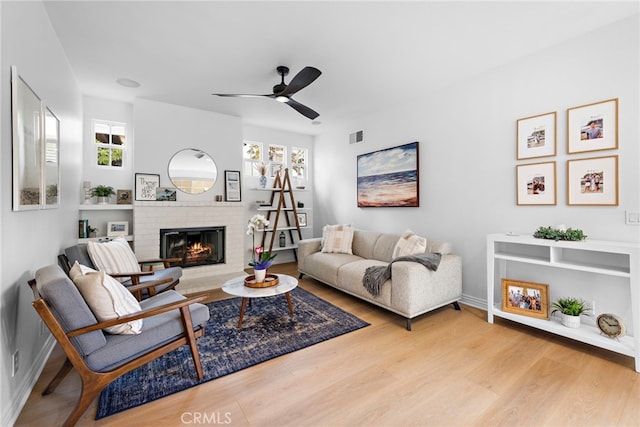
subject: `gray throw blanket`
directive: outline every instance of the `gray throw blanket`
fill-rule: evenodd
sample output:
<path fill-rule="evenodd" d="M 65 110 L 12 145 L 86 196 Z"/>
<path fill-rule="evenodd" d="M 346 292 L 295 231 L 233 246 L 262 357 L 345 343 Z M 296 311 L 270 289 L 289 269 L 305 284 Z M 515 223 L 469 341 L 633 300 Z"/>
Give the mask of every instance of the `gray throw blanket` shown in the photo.
<path fill-rule="evenodd" d="M 375 298 L 379 295 L 381 286 L 387 280 L 391 278 L 391 266 L 394 262 L 403 261 L 416 262 L 420 263 L 430 270 L 436 271 L 441 260 L 441 253 L 423 253 L 395 258 L 386 266 L 372 266 L 367 268 L 363 277 L 363 285 Z"/>

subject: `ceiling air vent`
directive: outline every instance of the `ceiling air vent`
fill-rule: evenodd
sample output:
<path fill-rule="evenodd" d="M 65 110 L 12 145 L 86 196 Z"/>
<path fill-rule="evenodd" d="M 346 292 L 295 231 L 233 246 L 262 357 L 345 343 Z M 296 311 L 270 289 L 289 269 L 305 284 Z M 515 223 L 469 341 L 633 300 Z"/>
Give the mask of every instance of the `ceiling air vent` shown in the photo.
<path fill-rule="evenodd" d="M 363 132 L 362 130 L 350 134 L 349 137 L 349 143 L 352 144 L 359 143 L 363 142 Z"/>

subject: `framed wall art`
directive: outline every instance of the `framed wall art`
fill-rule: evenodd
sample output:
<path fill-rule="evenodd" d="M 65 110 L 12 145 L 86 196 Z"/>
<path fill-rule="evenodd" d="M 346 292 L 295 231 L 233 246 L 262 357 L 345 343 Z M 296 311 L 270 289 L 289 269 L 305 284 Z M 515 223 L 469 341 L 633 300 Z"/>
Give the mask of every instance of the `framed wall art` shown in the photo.
<path fill-rule="evenodd" d="M 177 201 L 177 192 L 176 188 L 168 187 L 156 187 L 156 201 Z"/>
<path fill-rule="evenodd" d="M 116 198 L 117 204 L 132 204 L 132 191 L 129 189 L 118 189 L 116 193 Z"/>
<path fill-rule="evenodd" d="M 525 164 L 516 166 L 516 181 L 517 205 L 556 205 L 557 201 L 556 192 L 557 187 L 556 174 L 556 162 L 540 162 L 542 163 Z"/>
<path fill-rule="evenodd" d="M 307 214 L 305 213 L 297 213 L 297 217 L 298 223 L 300 227 L 306 227 L 307 225 Z"/>
<path fill-rule="evenodd" d="M 357 156 L 357 207 L 419 207 L 419 162 L 418 141 L 407 144 L 381 150 Z"/>
<path fill-rule="evenodd" d="M 153 174 L 135 173 L 135 201 L 152 201 L 156 200 L 156 188 L 160 186 L 160 174 Z"/>
<path fill-rule="evenodd" d="M 557 112 L 551 112 L 517 120 L 517 160 L 540 157 L 551 156 L 556 156 L 556 132 Z"/>
<path fill-rule="evenodd" d="M 128 235 L 129 231 L 129 225 L 127 221 L 115 221 L 107 223 L 107 236 L 110 237 L 124 236 Z"/>
<path fill-rule="evenodd" d="M 13 211 L 31 210 L 43 208 L 45 202 L 42 158 L 44 120 L 43 103 L 39 97 L 19 75 L 16 66 L 11 66 L 11 99 L 12 117 L 13 207 Z"/>
<path fill-rule="evenodd" d="M 572 160 L 567 161 L 567 205 L 585 205 L 594 206 L 598 205 L 607 206 L 618 206 L 618 155 L 610 156 Z"/>
<path fill-rule="evenodd" d="M 567 109 L 567 132 L 568 154 L 584 152 L 614 149 L 618 149 L 618 98 L 608 100 Z"/>
<path fill-rule="evenodd" d="M 225 201 L 241 201 L 241 188 L 240 171 L 224 170 L 225 182 Z"/>
<path fill-rule="evenodd" d="M 548 285 L 539 283 L 520 281 L 506 278 L 502 278 L 502 311 L 538 318 L 545 319 L 549 319 L 549 304 Z"/>

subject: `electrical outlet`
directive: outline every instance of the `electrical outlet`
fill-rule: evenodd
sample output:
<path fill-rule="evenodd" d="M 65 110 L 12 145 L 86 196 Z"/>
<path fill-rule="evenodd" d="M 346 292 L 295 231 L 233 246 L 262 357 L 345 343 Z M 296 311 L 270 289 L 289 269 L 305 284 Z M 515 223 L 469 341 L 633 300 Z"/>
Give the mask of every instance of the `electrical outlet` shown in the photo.
<path fill-rule="evenodd" d="M 19 366 L 19 350 L 17 350 L 13 353 L 12 358 L 12 368 L 11 375 L 13 378 L 16 374 L 18 370 Z"/>
<path fill-rule="evenodd" d="M 640 225 L 640 212 L 634 211 L 625 211 L 625 224 L 630 225 Z"/>

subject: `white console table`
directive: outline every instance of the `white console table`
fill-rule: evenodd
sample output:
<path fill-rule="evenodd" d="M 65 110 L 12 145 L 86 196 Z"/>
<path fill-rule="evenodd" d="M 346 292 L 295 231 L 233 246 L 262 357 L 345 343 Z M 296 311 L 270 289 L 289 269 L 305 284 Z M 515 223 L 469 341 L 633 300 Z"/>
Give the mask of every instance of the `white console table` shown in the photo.
<path fill-rule="evenodd" d="M 588 240 L 578 242 L 538 239 L 528 235 L 490 234 L 487 238 L 487 315 L 489 323 L 493 323 L 495 316 L 503 318 L 633 357 L 635 361 L 635 370 L 640 373 L 640 243 Z M 547 277 L 560 269 L 578 271 L 582 274 L 600 275 L 622 281 L 623 285 L 629 287 L 630 300 L 616 302 L 625 306 L 630 315 L 626 321 L 629 332 L 619 339 L 613 339 L 603 336 L 595 326 L 583 323 L 579 329 L 574 329 L 563 326 L 555 316 L 547 320 L 502 311 L 500 278 L 519 279 L 507 276 L 508 266 L 513 263 L 533 265 L 537 269 L 546 270 Z M 566 278 L 549 285 L 557 290 L 566 284 Z M 581 295 L 573 295 L 589 302 L 590 300 Z"/>

